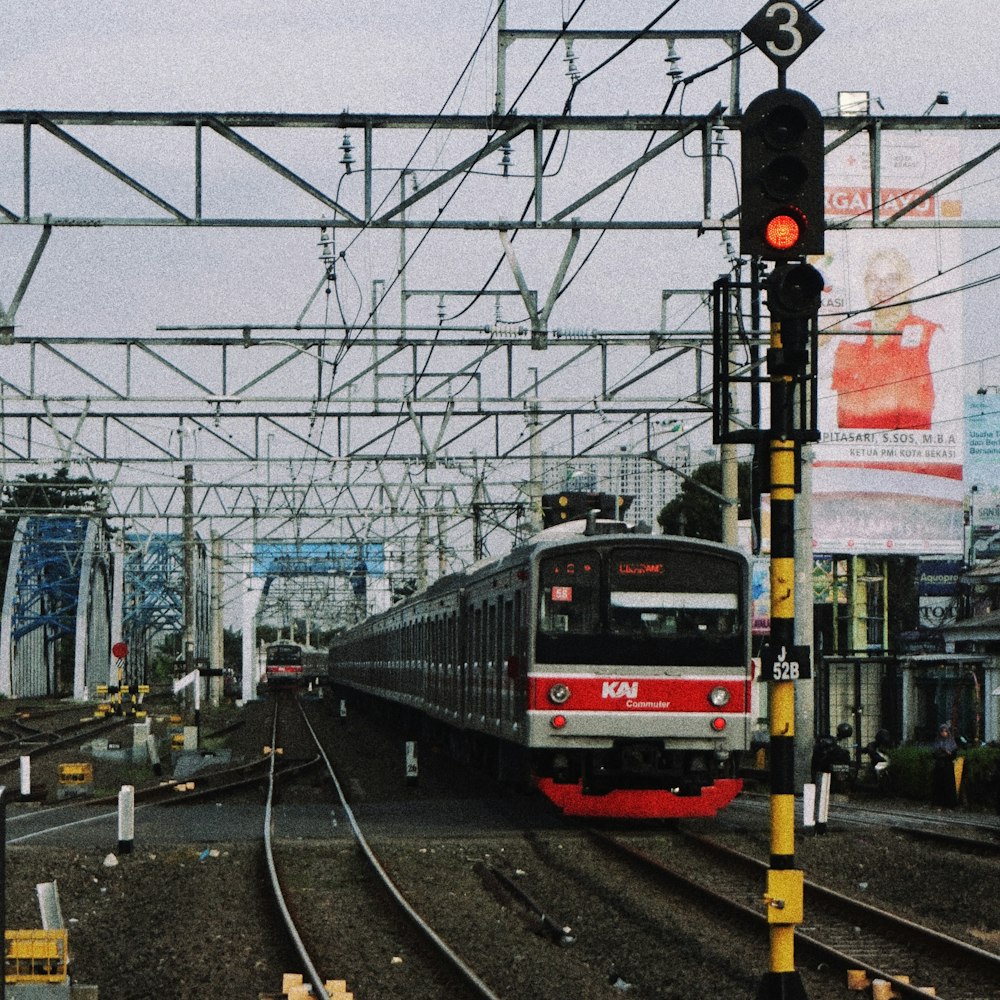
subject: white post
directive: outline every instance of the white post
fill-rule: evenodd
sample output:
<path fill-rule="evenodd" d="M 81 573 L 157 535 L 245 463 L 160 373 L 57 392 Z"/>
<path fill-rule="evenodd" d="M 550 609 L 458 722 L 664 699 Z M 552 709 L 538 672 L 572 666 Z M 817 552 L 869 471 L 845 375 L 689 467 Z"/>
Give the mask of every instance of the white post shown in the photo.
<path fill-rule="evenodd" d="M 159 776 L 162 774 L 162 767 L 157 746 L 156 737 L 150 732 L 146 737 L 146 743 L 148 756 L 153 770 L 154 775 Z"/>
<path fill-rule="evenodd" d="M 253 576 L 252 555 L 247 557 L 245 565 L 245 587 L 243 596 L 242 621 L 242 697 L 245 702 L 253 700 L 256 696 L 256 686 L 258 678 L 258 666 L 256 654 L 256 634 L 255 629 L 256 613 L 261 599 L 264 581 Z"/>
<path fill-rule="evenodd" d="M 213 672 L 222 670 L 224 666 L 223 576 L 224 568 L 224 539 L 213 531 L 211 542 L 210 640 L 210 660 L 209 665 Z M 223 678 L 221 674 L 213 673 L 208 682 L 208 691 L 211 705 L 216 708 L 220 703 L 223 692 Z"/>
<path fill-rule="evenodd" d="M 830 795 L 832 774 L 828 772 L 822 772 L 820 776 L 817 821 L 816 825 L 818 833 L 825 833 L 827 825 Z"/>
<path fill-rule="evenodd" d="M 803 784 L 803 825 L 806 833 L 811 833 L 815 832 L 815 828 L 816 816 L 815 812 L 816 800 L 816 785 L 812 782 Z"/>
<path fill-rule="evenodd" d="M 43 930 L 62 930 L 65 926 L 61 911 L 57 884 L 56 880 L 48 883 L 36 883 L 36 889 Z"/>
<path fill-rule="evenodd" d="M 29 798 L 31 793 L 31 757 L 23 754 L 20 758 L 20 794 L 22 799 Z"/>
<path fill-rule="evenodd" d="M 118 800 L 118 853 L 132 853 L 134 837 L 134 786 L 128 785 L 122 785 Z"/>

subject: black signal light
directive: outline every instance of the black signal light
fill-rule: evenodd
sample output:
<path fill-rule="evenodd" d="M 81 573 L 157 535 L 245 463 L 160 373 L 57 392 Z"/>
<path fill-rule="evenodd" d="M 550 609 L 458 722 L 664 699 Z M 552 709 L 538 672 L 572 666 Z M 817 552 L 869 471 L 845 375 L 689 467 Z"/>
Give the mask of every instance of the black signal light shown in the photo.
<path fill-rule="evenodd" d="M 823 252 L 825 227 L 824 210 L 824 135 L 822 115 L 810 99 L 797 91 L 777 89 L 760 94 L 748 107 L 743 117 L 741 162 L 742 190 L 740 237 L 741 253 L 769 260 L 780 261 Z"/>
<path fill-rule="evenodd" d="M 801 375 L 807 368 L 813 348 L 812 339 L 824 285 L 824 278 L 816 268 L 806 263 L 793 263 L 779 262 L 766 281 L 767 303 L 772 321 L 780 332 L 780 349 L 771 349 L 768 353 L 768 372 L 773 375 Z"/>
<path fill-rule="evenodd" d="M 779 264 L 768 278 L 766 282 L 768 305 L 771 317 L 779 321 L 793 319 L 809 319 L 815 316 L 820 308 L 824 281 L 822 274 L 814 266 L 804 263 Z"/>

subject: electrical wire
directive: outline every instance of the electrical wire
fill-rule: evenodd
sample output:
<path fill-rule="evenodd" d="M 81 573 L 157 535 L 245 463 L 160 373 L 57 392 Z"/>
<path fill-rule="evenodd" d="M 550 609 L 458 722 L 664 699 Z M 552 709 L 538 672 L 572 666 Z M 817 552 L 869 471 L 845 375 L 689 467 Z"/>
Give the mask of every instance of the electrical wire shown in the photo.
<path fill-rule="evenodd" d="M 579 85 L 605 67 L 648 33 L 682 1 L 673 0 L 662 11 L 607 58 L 577 80 L 573 81 L 563 107 L 562 113 L 564 117 L 571 115 L 572 105 Z M 483 295 L 487 294 L 490 286 L 503 264 L 505 257 L 501 254 L 486 280 L 483 282 L 478 294 L 462 309 L 448 318 L 448 322 L 454 321 L 470 310 Z M 542 164 L 542 172 L 544 176 L 560 133 L 556 130 Z M 519 218 L 523 222 L 534 203 L 535 194 L 533 190 L 529 195 Z M 562 155 L 565 158 L 570 136 L 567 133 L 566 146 Z M 511 243 L 517 237 L 518 229 L 511 234 Z M 562 169 L 562 163 L 554 173 Z"/>
<path fill-rule="evenodd" d="M 366 319 L 360 327 L 355 330 L 352 338 L 351 331 L 346 331 L 333 363 L 335 367 L 339 365 L 351 344 L 364 330 L 369 328 L 372 319 L 377 313 L 378 308 L 401 277 L 407 267 L 420 250 L 435 228 L 433 223 L 423 233 L 415 246 L 409 253 L 398 269 L 395 275 L 386 285 L 378 302 L 374 304 Z M 541 61 L 536 67 L 523 87 L 515 100 L 515 104 L 520 99 L 539 73 L 542 67 L 574 20 L 588 0 L 580 0 L 575 10 L 560 32 L 549 47 Z M 438 217 L 440 217 L 461 188 L 470 173 L 467 169 L 462 175 L 454 186 L 442 205 L 438 208 Z M 430 130 L 429 128 L 420 144 L 411 156 L 408 166 L 403 169 L 400 176 L 405 176 L 408 168 Z M 392 439 L 394 439 L 396 430 L 402 421 L 405 402 L 400 407 L 399 415 L 397 422 L 392 431 Z M 322 425 L 328 414 L 330 400 L 328 396 L 327 405 L 324 411 Z M 457 87 L 457 81 L 445 102 L 445 106 Z M 499 6 L 487 29 L 488 31 L 499 12 Z M 493 130 L 486 142 L 492 141 L 497 130 Z M 434 347 L 425 361 L 424 371 Z M 346 250 L 341 253 L 342 258 L 346 257 Z M 351 241 L 352 245 L 360 232 Z M 480 41 L 481 45 L 486 33 L 486 31 Z M 436 339 L 441 329 L 434 335 Z"/>

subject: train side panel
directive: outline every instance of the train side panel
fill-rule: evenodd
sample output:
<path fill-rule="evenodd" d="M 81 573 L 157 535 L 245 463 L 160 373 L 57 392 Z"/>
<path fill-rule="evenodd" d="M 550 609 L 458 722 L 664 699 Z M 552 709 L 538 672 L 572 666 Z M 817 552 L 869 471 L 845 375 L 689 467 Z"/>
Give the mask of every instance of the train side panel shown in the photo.
<path fill-rule="evenodd" d="M 735 777 L 740 755 L 748 748 L 752 718 L 750 664 L 748 560 L 735 550 L 695 540 L 644 536 L 600 536 L 538 542 L 488 566 L 444 580 L 361 625 L 329 651 L 332 681 L 396 703 L 452 733 L 452 742 L 506 776 L 529 772 L 542 791 L 566 813 L 591 816 L 663 816 L 710 815 L 733 798 L 742 786 Z"/>

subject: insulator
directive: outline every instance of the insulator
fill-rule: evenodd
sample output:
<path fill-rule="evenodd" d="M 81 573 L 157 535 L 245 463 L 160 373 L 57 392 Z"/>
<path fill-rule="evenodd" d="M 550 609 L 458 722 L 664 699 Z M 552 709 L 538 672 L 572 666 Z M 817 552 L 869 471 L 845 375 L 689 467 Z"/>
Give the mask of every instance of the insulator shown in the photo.
<path fill-rule="evenodd" d="M 319 244 L 321 249 L 320 260 L 326 262 L 332 262 L 336 255 L 334 237 L 327 235 L 327 230 L 322 229 Z"/>
<path fill-rule="evenodd" d="M 566 74 L 574 84 L 580 80 L 580 73 L 578 69 L 574 52 L 572 39 L 567 39 L 565 43 L 566 51 L 566 55 L 563 60 L 567 65 Z"/>
<path fill-rule="evenodd" d="M 521 339 L 527 336 L 530 332 L 526 326 L 517 324 L 512 322 L 499 322 L 490 327 L 484 328 L 488 334 L 495 338 L 516 339 Z"/>
<path fill-rule="evenodd" d="M 676 51 L 674 39 L 668 40 L 668 53 L 664 60 L 668 65 L 667 75 L 676 81 L 683 74 L 678 65 L 680 58 Z"/>
<path fill-rule="evenodd" d="M 354 162 L 353 151 L 353 145 L 349 134 L 345 133 L 342 141 L 340 147 L 342 154 L 340 162 L 345 168 L 345 173 L 350 173 Z"/>
<path fill-rule="evenodd" d="M 444 322 L 446 314 L 445 297 L 443 294 L 439 296 L 437 311 L 439 324 Z"/>
<path fill-rule="evenodd" d="M 512 161 L 512 147 L 510 142 L 506 142 L 502 148 L 502 156 L 501 165 L 504 178 L 505 177 L 509 176 L 509 171 Z"/>

